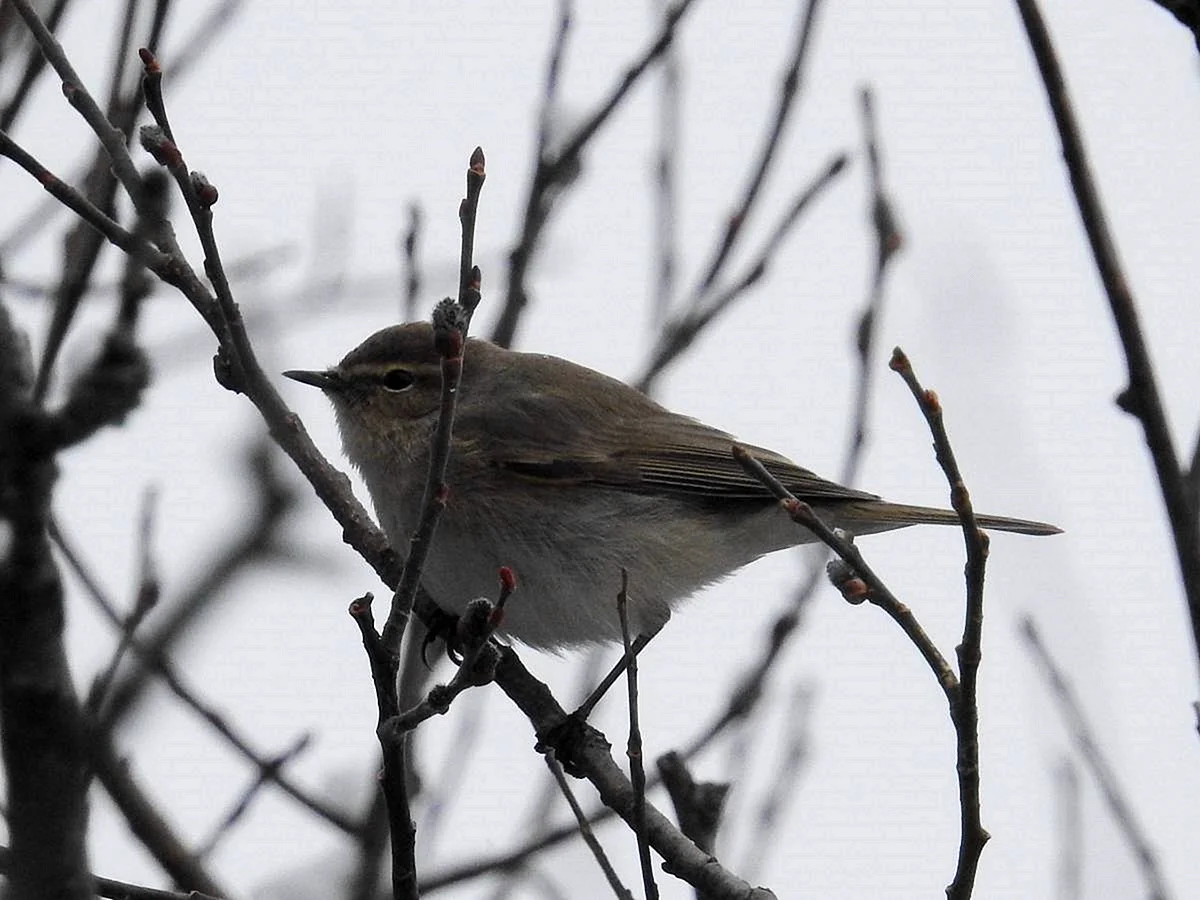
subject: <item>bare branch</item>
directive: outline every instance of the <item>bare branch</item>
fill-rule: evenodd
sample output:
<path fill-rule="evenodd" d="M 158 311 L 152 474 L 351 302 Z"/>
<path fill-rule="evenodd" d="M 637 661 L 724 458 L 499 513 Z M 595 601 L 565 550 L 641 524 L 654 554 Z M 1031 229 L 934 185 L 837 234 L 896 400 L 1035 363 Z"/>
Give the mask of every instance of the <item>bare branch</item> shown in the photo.
<path fill-rule="evenodd" d="M 600 844 L 588 820 L 573 793 L 562 768 L 551 751 L 544 754 L 546 764 L 569 806 L 577 822 L 578 832 L 596 860 L 615 896 L 621 900 L 633 900 L 633 894 L 624 886 Z"/>
<path fill-rule="evenodd" d="M 932 434 L 937 459 L 949 483 L 952 507 L 961 519 L 967 558 L 965 570 L 966 590 L 963 637 L 957 648 L 960 681 L 957 690 L 951 695 L 950 710 L 957 737 L 957 767 L 960 801 L 960 846 L 957 869 L 952 883 L 947 889 L 948 900 L 965 900 L 971 896 L 982 850 L 989 837 L 981 822 L 980 799 L 977 689 L 978 671 L 982 656 L 983 594 L 985 569 L 989 545 L 988 535 L 979 528 L 971 502 L 944 425 L 941 405 L 935 393 L 922 387 L 904 353 L 897 347 L 893 352 L 890 368 L 899 373 L 917 401 Z"/>
<path fill-rule="evenodd" d="M 505 305 L 493 331 L 491 341 L 505 347 L 512 345 L 520 318 L 528 302 L 526 276 L 542 231 L 549 217 L 553 195 L 578 167 L 582 151 L 601 128 L 605 125 L 633 87 L 651 66 L 665 54 L 674 39 L 678 25 L 696 0 L 679 0 L 668 9 L 656 39 L 626 70 L 609 94 L 560 146 L 550 152 L 545 127 L 550 103 L 556 92 L 558 68 L 570 21 L 569 6 L 562 4 L 558 36 L 554 43 L 548 68 L 547 89 L 535 168 L 527 196 L 521 235 L 511 254 Z"/>
<path fill-rule="evenodd" d="M 1046 24 L 1035 0 L 1016 0 L 1045 88 L 1057 128 L 1076 203 L 1109 304 L 1126 359 L 1129 384 L 1116 399 L 1119 407 L 1139 420 L 1154 465 L 1175 544 L 1191 622 L 1194 652 L 1200 665 L 1200 509 L 1190 500 L 1186 474 L 1182 469 L 1171 436 L 1148 347 L 1144 339 L 1137 307 L 1108 224 L 1065 82 Z"/>
<path fill-rule="evenodd" d="M 627 744 L 627 755 L 630 767 L 630 779 L 634 794 L 633 809 L 633 827 L 637 840 L 644 892 L 647 900 L 657 900 L 659 894 L 653 873 L 653 867 L 646 829 L 646 777 L 643 758 L 643 744 L 639 719 L 637 654 L 633 652 L 628 617 L 628 571 L 621 568 L 621 588 L 617 598 L 617 605 L 627 666 L 628 708 L 629 726 Z"/>
<path fill-rule="evenodd" d="M 1025 616 L 1019 626 L 1019 632 L 1058 707 L 1069 734 L 1101 792 L 1111 816 L 1134 855 L 1152 900 L 1168 900 L 1172 896 L 1160 867 L 1157 854 L 1137 817 L 1113 766 L 1104 753 L 1068 679 L 1055 662 L 1043 641 L 1032 617 Z"/>

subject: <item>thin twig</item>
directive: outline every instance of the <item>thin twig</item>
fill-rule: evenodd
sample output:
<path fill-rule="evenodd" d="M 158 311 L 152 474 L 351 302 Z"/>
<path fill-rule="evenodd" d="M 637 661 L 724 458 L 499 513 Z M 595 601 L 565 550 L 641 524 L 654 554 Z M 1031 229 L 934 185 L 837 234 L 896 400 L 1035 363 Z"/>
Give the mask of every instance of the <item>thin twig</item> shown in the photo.
<path fill-rule="evenodd" d="M 97 734 L 89 742 L 90 758 L 95 775 L 125 819 L 130 830 L 177 885 L 183 888 L 218 895 L 226 893 L 209 873 L 137 782 L 127 759 L 122 758 L 107 735 Z"/>
<path fill-rule="evenodd" d="M 412 610 L 424 565 L 449 491 L 445 476 L 450 453 L 454 417 L 470 319 L 480 297 L 479 271 L 473 262 L 474 229 L 479 198 L 486 175 L 484 154 L 478 146 L 472 153 L 467 172 L 467 192 L 460 204 L 461 242 L 458 301 L 444 300 L 434 312 L 434 335 L 441 361 L 441 399 L 438 419 L 433 438 L 420 516 L 381 637 L 383 648 L 393 656 L 398 656 L 407 622 Z"/>
<path fill-rule="evenodd" d="M 778 244 L 795 223 L 802 211 L 819 191 L 844 167 L 845 159 L 842 155 L 808 188 L 800 193 L 775 230 L 756 262 L 727 288 L 718 292 L 717 285 L 744 232 L 744 227 L 755 208 L 781 145 L 801 87 L 803 67 L 808 55 L 820 0 L 808 0 L 797 27 L 793 49 L 779 84 L 776 104 L 740 200 L 728 217 L 698 281 L 676 315 L 664 322 L 645 371 L 635 382 L 641 391 L 650 393 L 657 378 L 719 314 L 727 310 L 733 301 L 761 279 Z"/>
<path fill-rule="evenodd" d="M 1057 813 L 1055 829 L 1058 840 L 1057 865 L 1057 897 L 1061 900 L 1083 900 L 1084 821 L 1080 778 L 1076 762 L 1069 756 L 1065 756 L 1054 768 L 1054 784 Z"/>
<path fill-rule="evenodd" d="M 735 302 L 766 275 L 781 243 L 790 233 L 804 212 L 846 168 L 847 156 L 839 152 L 810 183 L 797 194 L 768 236 L 750 264 L 728 286 L 718 290 L 709 285 L 699 287 L 680 312 L 664 323 L 643 374 L 635 382 L 637 388 L 645 393 L 652 393 L 659 376 L 691 346 L 694 341 L 716 318 L 729 310 Z"/>
<path fill-rule="evenodd" d="M 17 11 L 21 15 L 49 62 L 61 79 L 64 93 L 70 103 L 80 113 L 99 139 L 109 155 L 114 172 L 135 205 L 139 202 L 141 178 L 127 150 L 125 134 L 111 123 L 86 89 L 59 42 L 32 8 L 27 0 L 11 0 Z"/>
<path fill-rule="evenodd" d="M 796 786 L 810 756 L 812 743 L 810 728 L 814 689 L 810 684 L 795 685 L 784 713 L 785 732 L 780 749 L 780 760 L 770 769 L 776 774 L 764 792 L 758 808 L 753 831 L 748 841 L 749 851 L 746 861 L 739 869 L 750 880 L 757 878 L 763 867 L 769 849 L 778 842 L 784 830 L 782 820 L 795 796 Z"/>
<path fill-rule="evenodd" d="M 1106 757 L 1076 695 L 1075 690 L 1046 647 L 1032 617 L 1026 616 L 1019 623 L 1019 633 L 1024 640 L 1058 707 L 1066 728 L 1102 794 L 1111 816 L 1136 859 L 1152 900 L 1167 900 L 1172 896 L 1160 867 L 1157 855 L 1125 792 L 1115 769 Z"/>
<path fill-rule="evenodd" d="M 171 53 L 173 78 L 177 84 L 187 75 L 211 47 L 213 43 L 228 27 L 245 0 L 224 0 L 212 7 L 203 19 L 198 22 L 186 38 L 180 42 L 180 49 Z M 54 221 L 54 213 L 62 209 L 62 205 L 49 198 L 46 202 L 37 204 L 10 228 L 9 232 L 0 242 L 0 256 L 14 254 L 40 234 L 42 230 Z M 122 109 L 140 110 L 141 87 L 139 82 L 123 101 Z M 87 176 L 88 168 L 76 171 L 67 181 L 71 184 L 81 184 Z M 153 27 L 148 45 L 153 51 L 157 49 Z M 160 0 L 156 5 L 156 16 L 165 3 Z M 45 60 L 40 51 L 37 55 L 39 60 Z"/>
<path fill-rule="evenodd" d="M 884 301 L 884 284 L 889 264 L 902 245 L 902 237 L 898 229 L 894 212 L 883 182 L 882 164 L 872 89 L 864 86 L 859 94 L 870 195 L 871 221 L 875 238 L 875 250 L 871 282 L 855 333 L 855 344 L 858 372 L 855 407 L 849 447 L 846 457 L 847 464 L 842 473 L 841 483 L 852 484 L 857 475 L 857 461 L 861 459 L 860 447 L 865 443 L 874 368 L 872 352 Z"/>
<path fill-rule="evenodd" d="M 660 326 L 667 318 L 676 286 L 679 255 L 677 232 L 678 198 L 678 160 L 681 148 L 681 64 L 679 55 L 672 46 L 664 54 L 659 82 L 657 129 L 653 173 L 655 187 L 653 277 L 651 311 L 651 325 Z M 666 12 L 666 0 L 652 0 L 651 6 L 658 17 Z"/>
<path fill-rule="evenodd" d="M 561 4 L 558 35 L 552 47 L 548 69 L 546 99 L 543 109 L 543 127 L 539 132 L 537 157 L 527 196 L 520 238 L 511 253 L 505 303 L 491 336 L 493 342 L 505 347 L 512 345 L 520 319 L 528 302 L 526 277 L 542 232 L 548 220 L 555 194 L 578 168 L 582 151 L 609 119 L 647 70 L 666 53 L 674 38 L 679 24 L 696 0 L 678 0 L 668 10 L 652 43 L 625 71 L 607 96 L 562 144 L 550 151 L 546 134 L 550 105 L 557 89 L 557 75 L 570 23 L 569 4 Z"/>
<path fill-rule="evenodd" d="M 270 758 L 262 761 L 262 765 L 252 781 L 232 805 L 229 810 L 214 827 L 208 838 L 200 842 L 195 852 L 202 859 L 212 857 L 220 843 L 246 814 L 265 786 L 277 781 L 277 776 L 284 767 L 310 746 L 312 738 L 311 733 L 301 735 L 289 748 Z"/>
<path fill-rule="evenodd" d="M 405 283 L 402 307 L 402 322 L 414 321 L 422 284 L 422 275 L 418 257 L 419 245 L 424 222 L 424 216 L 420 203 L 413 201 L 408 206 L 408 223 L 402 243 Z"/>
<path fill-rule="evenodd" d="M 643 756 L 643 744 L 639 720 L 637 653 L 633 652 L 628 619 L 628 571 L 621 568 L 621 588 L 616 599 L 627 666 L 628 709 L 629 725 L 627 744 L 627 755 L 630 766 L 630 780 L 634 792 L 633 823 L 637 842 L 644 889 L 647 900 L 657 900 L 659 894 L 653 873 L 653 865 L 647 838 L 645 813 L 646 801 L 646 778 Z"/>
<path fill-rule="evenodd" d="M 853 587 L 840 586 L 845 597 L 854 602 L 868 600 L 888 613 L 899 625 L 924 658 L 951 704 L 958 689 L 958 677 L 906 605 L 900 602 L 867 563 L 855 545 L 824 524 L 809 505 L 795 497 L 786 487 L 743 447 L 735 444 L 732 449 L 733 455 L 747 473 L 753 476 L 772 492 L 793 521 L 810 531 L 836 554 L 862 583 L 864 589 L 852 594 Z"/>
<path fill-rule="evenodd" d="M 378 716 L 377 734 L 382 752 L 382 770 L 379 777 L 379 785 L 385 801 L 390 838 L 392 900 L 419 900 L 415 852 L 415 826 L 411 813 L 411 802 L 405 762 L 405 743 L 403 734 L 397 740 L 386 740 L 383 727 L 399 713 L 397 688 L 398 660 L 396 656 L 385 651 L 376 628 L 372 607 L 373 596 L 368 593 L 350 603 L 349 612 L 360 631 L 376 696 Z"/>
<path fill-rule="evenodd" d="M 959 686 L 951 698 L 950 709 L 957 739 L 957 768 L 960 802 L 960 848 L 955 876 L 947 891 L 948 900 L 965 900 L 971 896 L 981 854 L 989 836 L 981 824 L 977 687 L 978 671 L 982 656 L 983 594 L 989 538 L 978 526 L 969 493 L 961 474 L 945 428 L 941 406 L 936 393 L 923 388 L 903 351 L 896 347 L 889 366 L 900 374 L 916 400 L 927 422 L 934 441 L 935 454 L 950 487 L 951 506 L 961 519 L 967 559 L 965 569 L 966 591 L 963 637 L 956 649 L 959 666 Z"/>
<path fill-rule="evenodd" d="M 42 185 L 53 197 L 98 231 L 111 243 L 127 253 L 140 259 L 157 274 L 165 272 L 170 264 L 169 257 L 124 228 L 89 201 L 78 191 L 57 177 L 6 133 L 0 131 L 0 155 L 10 158 Z"/>
<path fill-rule="evenodd" d="M 155 505 L 157 501 L 157 491 L 148 487 L 143 493 L 139 530 L 139 546 L 140 572 L 133 606 L 128 615 L 117 623 L 120 631 L 118 644 L 104 673 L 95 680 L 87 705 L 90 714 L 99 722 L 108 718 L 107 707 L 112 697 L 110 689 L 114 682 L 115 676 L 137 630 L 156 604 L 159 596 L 160 582 L 157 573 L 157 566 L 151 548 Z M 61 544 L 61 530 L 52 522 L 51 533 L 53 538 Z"/>
<path fill-rule="evenodd" d="M 191 709 L 236 751 L 261 773 L 271 768 L 270 761 L 260 756 L 219 711 L 204 700 L 185 681 L 167 657 L 164 648 L 140 641 L 128 631 L 130 623 L 119 615 L 115 604 L 100 585 L 73 542 L 68 539 L 57 523 L 52 523 L 51 536 L 67 564 L 105 617 L 121 631 L 129 649 L 138 657 L 146 671 L 159 675 L 170 690 L 186 707 Z M 310 795 L 281 771 L 275 771 L 271 778 L 281 790 L 300 804 L 344 833 L 355 836 L 358 832 L 358 825 L 335 808 Z M 93 728 L 101 733 L 111 731 L 111 721 L 101 721 Z"/>
<path fill-rule="evenodd" d="M 579 803 L 576 799 L 564 772 L 553 752 L 547 752 L 544 757 L 547 766 L 568 804 L 576 820 L 578 833 L 582 837 L 601 869 L 607 882 L 618 900 L 633 900 L 633 894 L 624 886 L 604 851 Z"/>
<path fill-rule="evenodd" d="M 1117 405 L 1140 421 L 1154 465 L 1174 541 L 1187 602 L 1197 663 L 1200 659 L 1200 510 L 1190 499 L 1186 475 L 1178 459 L 1133 294 L 1126 277 L 1103 208 L 1065 82 L 1046 24 L 1035 0 L 1015 0 L 1045 87 L 1057 129 L 1076 202 L 1127 361 L 1128 386 L 1118 395 Z"/>
<path fill-rule="evenodd" d="M 709 261 L 694 293 L 698 297 L 702 297 L 715 286 L 742 233 L 743 228 L 755 204 L 770 171 L 783 138 L 801 86 L 803 68 L 810 47 L 820 0 L 807 0 L 796 34 L 793 50 L 778 87 L 776 105 L 757 158 L 739 203 L 728 217 L 721 237 L 714 247 Z"/>
<path fill-rule="evenodd" d="M 623 654 L 621 659 L 617 662 L 578 707 L 574 710 L 573 715 L 582 721 L 586 721 L 596 706 L 607 692 L 626 671 L 635 658 L 649 643 L 657 635 L 653 634 L 640 634 Z"/>
<path fill-rule="evenodd" d="M 7 131 L 13 127 L 33 88 L 44 69 L 47 57 L 36 48 L 31 48 L 25 69 L 17 87 L 10 96 L 0 115 L 0 130 Z M 47 30 L 53 34 L 56 30 L 70 0 L 55 0 L 54 4 L 47 13 L 45 19 Z"/>

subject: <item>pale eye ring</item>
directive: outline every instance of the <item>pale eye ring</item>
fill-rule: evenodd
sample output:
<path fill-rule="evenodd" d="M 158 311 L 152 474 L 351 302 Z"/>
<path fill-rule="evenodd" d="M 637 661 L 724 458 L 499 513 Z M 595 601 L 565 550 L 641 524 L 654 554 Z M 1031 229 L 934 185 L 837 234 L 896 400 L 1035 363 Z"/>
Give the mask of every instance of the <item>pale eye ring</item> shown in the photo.
<path fill-rule="evenodd" d="M 384 388 L 390 391 L 397 392 L 401 392 L 411 388 L 415 380 L 411 372 L 406 369 L 397 367 L 387 370 L 381 377 L 380 381 Z"/>

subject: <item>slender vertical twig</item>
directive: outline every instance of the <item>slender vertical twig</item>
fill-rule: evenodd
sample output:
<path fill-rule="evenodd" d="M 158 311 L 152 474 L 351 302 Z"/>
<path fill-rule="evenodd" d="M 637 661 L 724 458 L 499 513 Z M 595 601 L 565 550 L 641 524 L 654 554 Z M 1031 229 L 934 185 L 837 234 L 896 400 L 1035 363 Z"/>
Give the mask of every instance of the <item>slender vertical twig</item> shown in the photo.
<path fill-rule="evenodd" d="M 1167 900 L 1172 896 L 1160 867 L 1157 853 L 1138 818 L 1113 766 L 1102 749 L 1071 684 L 1047 648 L 1032 617 L 1026 616 L 1020 622 L 1019 631 L 1059 710 L 1071 739 L 1099 788 L 1112 818 L 1135 857 L 1152 900 Z"/>
<path fill-rule="evenodd" d="M 422 275 L 418 257 L 420 240 L 424 222 L 424 215 L 421 205 L 413 200 L 408 207 L 408 221 L 402 244 L 404 267 L 404 291 L 401 309 L 403 322 L 415 320 L 422 283 Z"/>
<path fill-rule="evenodd" d="M 860 450 L 865 441 L 874 369 L 872 352 L 884 301 L 884 286 L 889 264 L 902 245 L 902 237 L 899 231 L 890 198 L 884 186 L 882 158 L 879 142 L 872 89 L 868 86 L 860 90 L 860 105 L 870 198 L 871 220 L 875 241 L 875 249 L 870 286 L 855 331 L 855 345 L 858 368 L 858 382 L 849 447 L 845 456 L 846 464 L 839 479 L 842 484 L 852 484 L 857 476 L 857 466 L 862 457 Z"/>
<path fill-rule="evenodd" d="M 677 0 L 666 12 L 657 35 L 647 49 L 629 65 L 605 98 L 596 107 L 562 142 L 551 148 L 547 136 L 548 110 L 557 90 L 557 79 L 563 48 L 570 25 L 570 9 L 568 4 L 561 4 L 558 35 L 553 45 L 548 68 L 546 95 L 533 174 L 527 196 L 520 237 L 511 253 L 505 303 L 490 339 L 502 346 L 511 346 L 521 317 L 528 303 L 526 277 L 557 192 L 577 171 L 582 151 L 609 120 L 641 78 L 669 49 L 681 21 L 696 0 Z"/>
<path fill-rule="evenodd" d="M 450 451 L 454 416 L 470 318 L 480 299 L 479 269 L 473 263 L 474 230 L 479 198 L 486 175 L 483 151 L 477 147 L 471 156 L 467 173 L 467 192 L 460 205 L 461 241 L 458 300 L 440 303 L 434 315 L 434 332 L 441 360 L 442 389 L 439 416 L 434 435 L 420 518 L 381 637 L 383 647 L 393 656 L 398 656 L 403 638 L 405 626 L 412 610 L 421 575 L 448 492 L 445 477 Z"/>
<path fill-rule="evenodd" d="M 677 244 L 678 186 L 678 161 L 682 145 L 681 98 L 681 63 L 679 53 L 672 47 L 667 50 L 662 61 L 657 102 L 657 131 L 653 163 L 654 195 L 654 244 L 651 300 L 651 324 L 658 327 L 666 320 L 676 285 L 679 252 Z M 651 8 L 660 18 L 666 11 L 666 0 L 652 0 Z"/>
<path fill-rule="evenodd" d="M 981 823 L 977 685 L 979 668 L 982 657 L 983 595 L 985 570 L 990 539 L 978 526 L 968 490 L 962 477 L 944 425 L 942 409 L 936 393 L 923 388 L 904 353 L 896 347 L 890 365 L 903 379 L 918 403 L 933 436 L 936 458 L 949 483 L 951 504 L 961 521 L 967 560 L 965 568 L 966 598 L 962 640 L 956 648 L 959 666 L 959 683 L 950 695 L 950 710 L 957 737 L 957 769 L 960 803 L 960 848 L 955 876 L 947 891 L 948 900 L 965 900 L 971 896 L 982 850 L 990 836 Z"/>
<path fill-rule="evenodd" d="M 617 598 L 617 605 L 627 665 L 628 708 L 629 724 L 627 751 L 630 767 L 630 779 L 634 792 L 633 823 L 637 841 L 644 889 L 647 900 L 657 900 L 659 893 L 655 880 L 646 829 L 646 777 L 643 756 L 643 744 L 639 718 L 637 654 L 633 652 L 628 616 L 628 571 L 622 567 L 621 574 L 621 588 Z"/>
<path fill-rule="evenodd" d="M 1108 301 L 1126 359 L 1128 384 L 1116 399 L 1119 407 L 1139 420 L 1154 465 L 1174 541 L 1188 607 L 1196 659 L 1200 663 L 1200 509 L 1190 499 L 1187 476 L 1181 467 L 1174 445 L 1133 293 L 1125 274 L 1107 220 L 1059 62 L 1048 29 L 1035 0 L 1015 0 L 1048 96 L 1077 206 Z"/>
<path fill-rule="evenodd" d="M 1057 814 L 1055 825 L 1058 840 L 1057 879 L 1057 895 L 1060 900 L 1083 900 L 1084 818 L 1082 808 L 1082 794 L 1078 769 L 1073 759 L 1067 755 L 1055 766 L 1053 774 Z"/>

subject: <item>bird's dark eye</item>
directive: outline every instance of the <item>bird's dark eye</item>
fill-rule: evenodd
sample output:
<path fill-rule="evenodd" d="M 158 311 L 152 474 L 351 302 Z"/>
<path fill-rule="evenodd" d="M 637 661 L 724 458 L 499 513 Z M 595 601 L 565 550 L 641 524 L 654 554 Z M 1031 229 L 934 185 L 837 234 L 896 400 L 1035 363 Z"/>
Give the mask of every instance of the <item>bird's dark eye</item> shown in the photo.
<path fill-rule="evenodd" d="M 381 380 L 382 385 L 388 390 L 397 392 L 406 390 L 412 386 L 414 382 L 414 378 L 410 371 L 402 368 L 393 368 L 388 370 L 382 375 Z"/>

